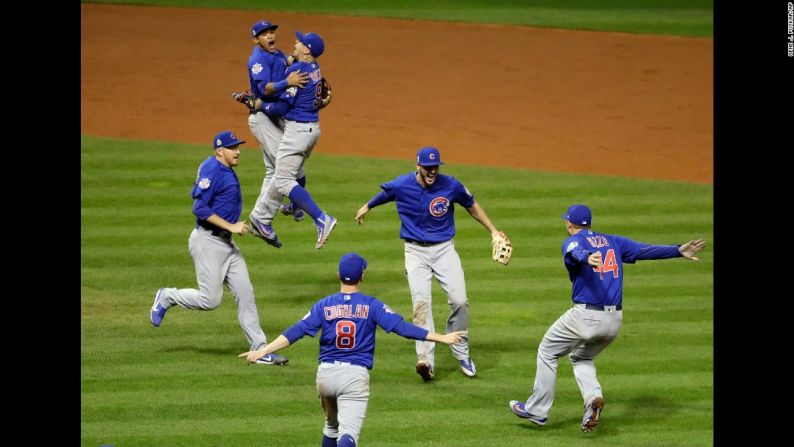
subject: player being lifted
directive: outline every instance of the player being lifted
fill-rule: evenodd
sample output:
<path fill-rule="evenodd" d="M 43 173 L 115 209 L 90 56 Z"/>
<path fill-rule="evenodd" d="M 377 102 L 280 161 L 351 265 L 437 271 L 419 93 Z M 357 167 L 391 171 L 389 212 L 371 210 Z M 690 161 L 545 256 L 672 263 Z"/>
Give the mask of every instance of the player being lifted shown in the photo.
<path fill-rule="evenodd" d="M 308 213 L 313 219 L 317 227 L 317 235 L 316 249 L 322 248 L 338 220 L 320 209 L 306 189 L 298 181 L 304 165 L 318 141 L 321 132 L 319 122 L 319 109 L 323 107 L 322 94 L 322 76 L 319 65 L 316 60 L 324 51 L 324 40 L 317 34 L 296 32 L 295 55 L 296 61 L 286 71 L 287 78 L 294 72 L 306 73 L 310 79 L 304 88 L 290 87 L 281 94 L 278 101 L 265 103 L 257 99 L 254 106 L 254 110 L 261 110 L 268 116 L 283 116 L 285 125 L 284 134 L 277 150 L 274 181 L 268 184 L 265 194 L 276 198 L 279 194 L 290 198 L 293 204 Z M 253 232 L 277 247 L 281 245 L 271 223 L 257 220 L 252 215 L 251 222 Z"/>

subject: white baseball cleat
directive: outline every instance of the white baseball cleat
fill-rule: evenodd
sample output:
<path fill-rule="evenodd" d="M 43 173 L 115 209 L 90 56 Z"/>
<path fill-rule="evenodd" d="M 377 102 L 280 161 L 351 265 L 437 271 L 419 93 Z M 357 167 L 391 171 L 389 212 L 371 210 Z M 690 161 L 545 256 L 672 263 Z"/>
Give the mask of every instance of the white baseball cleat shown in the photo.
<path fill-rule="evenodd" d="M 469 377 L 474 377 L 476 374 L 476 367 L 472 359 L 470 357 L 464 360 L 458 360 L 461 367 L 462 372 Z"/>
<path fill-rule="evenodd" d="M 316 221 L 317 225 L 317 229 L 318 237 L 316 245 L 316 249 L 321 249 L 326 242 L 331 232 L 337 224 L 337 219 L 324 213 Z"/>

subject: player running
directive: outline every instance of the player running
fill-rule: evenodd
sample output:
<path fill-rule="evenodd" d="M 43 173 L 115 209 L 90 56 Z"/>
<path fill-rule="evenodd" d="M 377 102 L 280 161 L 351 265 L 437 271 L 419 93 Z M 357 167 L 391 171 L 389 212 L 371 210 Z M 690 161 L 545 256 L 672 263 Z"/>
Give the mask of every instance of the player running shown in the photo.
<path fill-rule="evenodd" d="M 380 326 L 387 333 L 394 332 L 404 337 L 419 340 L 429 340 L 448 344 L 459 342 L 466 332 L 458 331 L 443 335 L 435 333 L 406 322 L 388 306 L 376 298 L 360 293 L 360 285 L 368 262 L 357 253 L 349 253 L 342 256 L 339 263 L 337 275 L 341 282 L 340 292 L 320 299 L 300 321 L 285 331 L 272 342 L 260 350 L 239 354 L 251 363 L 264 356 L 269 355 L 294 343 L 306 335 L 315 336 L 321 329 L 319 363 L 316 378 L 316 384 L 325 415 L 322 447 L 356 447 L 366 411 L 370 394 L 369 383 L 369 370 L 373 368 L 376 326 Z"/>
<path fill-rule="evenodd" d="M 382 191 L 361 207 L 355 217 L 360 225 L 370 209 L 394 200 L 401 221 L 400 238 L 404 239 L 405 267 L 413 304 L 413 322 L 419 326 L 434 331 L 431 303 L 432 276 L 435 276 L 447 296 L 451 308 L 446 327 L 447 331 L 467 330 L 469 321 L 468 303 L 462 265 L 454 246 L 453 238 L 455 234 L 454 203 L 460 204 L 495 237 L 501 233 L 493 224 L 482 207 L 475 201 L 473 196 L 456 178 L 438 173 L 442 163 L 438 149 L 434 147 L 423 147 L 417 152 L 416 171 L 403 175 L 381 185 Z M 416 341 L 417 358 L 416 371 L 426 382 L 434 379 L 434 342 Z M 476 367 L 470 356 L 468 339 L 465 335 L 460 342 L 451 346 L 452 352 L 465 375 L 473 378 L 476 374 Z"/>

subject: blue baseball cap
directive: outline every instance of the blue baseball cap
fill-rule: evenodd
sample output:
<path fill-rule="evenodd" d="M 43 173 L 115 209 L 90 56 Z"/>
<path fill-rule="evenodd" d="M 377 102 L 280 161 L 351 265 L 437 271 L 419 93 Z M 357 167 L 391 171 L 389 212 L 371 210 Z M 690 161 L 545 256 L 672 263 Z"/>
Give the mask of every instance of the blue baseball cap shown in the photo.
<path fill-rule="evenodd" d="M 422 166 L 435 166 L 444 164 L 441 160 L 439 151 L 436 147 L 421 147 L 417 153 L 417 163 Z"/>
<path fill-rule="evenodd" d="M 296 31 L 295 36 L 296 34 L 297 39 L 310 49 L 310 52 L 313 57 L 319 57 L 324 51 L 324 43 L 322 38 L 318 35 L 314 33 L 308 33 L 304 34 L 300 32 Z"/>
<path fill-rule="evenodd" d="M 358 282 L 363 275 L 364 271 L 367 267 L 367 261 L 362 257 L 356 253 L 347 253 L 342 256 L 339 263 L 338 273 L 341 279 L 348 282 Z"/>
<path fill-rule="evenodd" d="M 265 19 L 257 22 L 252 26 L 252 37 L 256 37 L 261 33 L 271 28 L 275 30 L 278 26 Z"/>
<path fill-rule="evenodd" d="M 213 148 L 216 149 L 220 147 L 227 147 L 234 146 L 245 143 L 246 141 L 238 140 L 234 133 L 230 131 L 222 131 L 215 136 L 213 140 Z"/>
<path fill-rule="evenodd" d="M 586 205 L 581 204 L 577 204 L 569 207 L 565 215 L 562 216 L 562 218 L 576 225 L 584 226 L 591 225 L 592 222 L 591 211 Z"/>

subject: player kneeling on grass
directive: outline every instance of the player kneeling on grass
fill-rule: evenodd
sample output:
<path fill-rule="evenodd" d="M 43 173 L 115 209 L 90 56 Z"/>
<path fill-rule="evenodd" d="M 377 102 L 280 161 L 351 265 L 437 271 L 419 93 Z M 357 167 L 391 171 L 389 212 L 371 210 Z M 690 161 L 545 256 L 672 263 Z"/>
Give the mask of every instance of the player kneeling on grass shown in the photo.
<path fill-rule="evenodd" d="M 326 419 L 323 431 L 322 447 L 341 446 L 356 446 L 369 401 L 369 371 L 373 366 L 376 325 L 388 332 L 394 332 L 406 338 L 451 344 L 460 342 L 466 331 L 456 331 L 443 335 L 432 332 L 407 322 L 388 306 L 376 298 L 362 293 L 358 289 L 367 265 L 366 260 L 356 253 L 348 253 L 341 257 L 337 274 L 341 282 L 340 292 L 320 299 L 303 318 L 262 349 L 239 354 L 251 363 L 262 357 L 291 345 L 306 335 L 315 336 L 321 329 L 319 363 L 316 378 L 316 383 Z"/>

